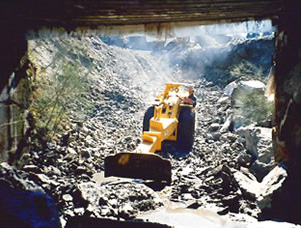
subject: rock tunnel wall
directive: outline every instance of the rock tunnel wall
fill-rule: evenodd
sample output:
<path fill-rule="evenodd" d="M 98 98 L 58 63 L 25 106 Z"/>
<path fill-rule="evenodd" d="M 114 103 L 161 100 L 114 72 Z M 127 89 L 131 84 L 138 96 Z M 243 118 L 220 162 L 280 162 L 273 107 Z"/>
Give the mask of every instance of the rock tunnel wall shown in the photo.
<path fill-rule="evenodd" d="M 301 20 L 301 13 L 300 4 L 295 4 L 287 5 L 286 9 L 280 19 L 274 22 L 277 26 L 278 31 L 276 36 L 274 60 L 275 66 L 276 96 L 276 109 L 274 124 L 275 128 L 274 129 L 275 155 L 277 160 L 289 161 L 300 169 L 301 147 L 301 46 L 300 41 L 301 35 L 299 27 Z"/>
<path fill-rule="evenodd" d="M 300 223 L 301 205 L 301 198 L 300 194 L 301 184 L 301 180 L 300 176 L 301 170 L 301 84 L 301 33 L 299 27 L 301 23 L 301 8 L 299 3 L 295 2 L 295 4 L 287 4 L 283 15 L 278 20 L 273 22 L 277 25 L 277 31 L 275 45 L 275 51 L 273 59 L 275 66 L 275 83 L 276 87 L 275 96 L 275 112 L 274 116 L 273 141 L 275 160 L 279 162 L 283 162 L 288 169 L 288 177 L 281 192 L 275 195 L 273 203 L 271 208 L 272 214 L 276 214 L 287 221 L 291 221 L 296 223 Z M 277 212 L 274 208 L 283 208 Z"/>
<path fill-rule="evenodd" d="M 23 27 L 18 27 L 14 20 L 4 20 L 1 18 L 0 24 L 3 31 L 0 37 L 0 79 L 1 77 L 0 84 L 0 161 L 13 161 L 17 150 L 21 147 L 27 129 L 26 116 L 29 99 L 29 86 L 26 72 L 28 65 L 26 56 L 27 46 L 27 41 L 25 38 L 25 31 Z M 4 8 L 1 1 L 0 9 L 1 7 L 0 14 L 2 17 Z"/>
<path fill-rule="evenodd" d="M 23 148 L 28 128 L 27 117 L 28 113 L 27 109 L 30 102 L 29 98 L 30 96 L 30 78 L 25 76 L 27 76 L 25 66 L 25 58 L 20 60 L 19 67 L 15 71 L 11 73 L 6 82 L 1 82 L 0 101 L 0 161 L 9 161 L 10 163 L 15 160 L 16 152 Z"/>

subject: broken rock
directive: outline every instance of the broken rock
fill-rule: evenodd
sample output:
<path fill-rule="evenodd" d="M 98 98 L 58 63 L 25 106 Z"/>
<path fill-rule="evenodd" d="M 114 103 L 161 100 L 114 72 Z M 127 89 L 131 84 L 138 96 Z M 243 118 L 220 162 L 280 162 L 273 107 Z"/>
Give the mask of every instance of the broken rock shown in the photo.
<path fill-rule="evenodd" d="M 260 182 L 264 176 L 267 175 L 272 168 L 274 164 L 274 156 L 272 146 L 272 129 L 270 128 L 256 127 L 251 125 L 246 127 L 242 127 L 237 130 L 237 133 L 241 136 L 245 138 L 246 149 L 249 151 L 252 157 L 256 159 L 252 166 L 250 170 L 257 178 Z"/>
<path fill-rule="evenodd" d="M 260 192 L 257 203 L 260 208 L 266 208 L 271 206 L 271 203 L 273 199 L 273 196 L 276 192 L 281 190 L 282 185 L 285 180 L 287 176 L 287 171 L 283 168 L 279 166 L 277 166 L 269 172 L 269 174 L 264 177 L 260 185 Z"/>
<path fill-rule="evenodd" d="M 240 189 L 242 193 L 245 198 L 254 201 L 256 200 L 260 190 L 260 184 L 255 180 L 250 178 L 246 175 L 239 171 L 235 171 L 233 175 L 234 175 L 234 179 Z"/>

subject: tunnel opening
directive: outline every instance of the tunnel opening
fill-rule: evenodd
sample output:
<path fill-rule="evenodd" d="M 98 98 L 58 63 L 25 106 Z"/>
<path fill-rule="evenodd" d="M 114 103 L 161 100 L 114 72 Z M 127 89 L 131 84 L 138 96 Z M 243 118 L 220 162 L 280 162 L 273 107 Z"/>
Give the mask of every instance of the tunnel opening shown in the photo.
<path fill-rule="evenodd" d="M 274 31 L 270 20 L 240 24 L 231 24 L 189 28 L 182 28 L 174 32 L 180 36 L 160 39 L 139 35 L 121 36 L 66 36 L 62 34 L 55 38 L 42 37 L 28 36 L 28 57 L 31 62 L 30 68 L 26 71 L 32 83 L 30 114 L 32 129 L 37 131 L 30 136 L 30 143 L 32 147 L 29 152 L 22 153 L 17 163 L 22 170 L 39 174 L 31 174 L 40 184 L 44 182 L 40 174 L 54 178 L 53 186 L 47 190 L 58 202 L 64 218 L 83 215 L 101 217 L 103 212 L 108 210 L 108 204 L 105 199 L 101 209 L 87 212 L 89 204 L 77 202 L 84 196 L 78 196 L 77 192 L 82 191 L 72 187 L 66 192 L 58 191 L 58 181 L 63 173 L 72 178 L 77 177 L 79 182 L 89 183 L 94 174 L 103 172 L 103 158 L 107 154 L 134 150 L 140 141 L 141 121 L 144 111 L 151 103 L 155 92 L 167 82 L 183 82 L 194 85 L 200 111 L 196 133 L 195 152 L 179 159 L 172 156 L 177 153 L 170 143 L 165 144 L 160 154 L 165 157 L 174 160 L 176 175 L 181 175 L 185 159 L 192 163 L 201 163 L 189 167 L 196 170 L 205 168 L 206 172 L 201 175 L 188 170 L 188 174 L 197 179 L 208 172 L 208 177 L 199 179 L 215 187 L 210 190 L 202 189 L 203 185 L 190 189 L 181 188 L 176 190 L 170 200 L 177 203 L 186 203 L 190 200 L 195 200 L 199 204 L 196 208 L 216 206 L 216 211 L 221 215 L 239 212 L 256 217 L 259 208 L 256 204 L 256 190 L 250 192 L 244 189 L 244 196 L 237 196 L 234 192 L 243 187 L 237 175 L 259 185 L 274 166 L 271 141 L 272 111 L 267 108 L 268 104 L 265 94 L 269 74 L 272 78 L 271 57 L 273 55 Z M 132 218 L 131 211 L 123 214 L 124 201 L 116 212 L 112 211 L 107 214 L 113 217 L 122 215 L 126 219 Z M 176 177 L 173 185 L 194 185 L 187 180 Z M 201 206 L 202 196 L 212 194 L 208 201 L 219 202 Z M 212 161 L 211 153 L 215 150 L 216 161 Z M 230 203 L 222 198 L 228 197 L 235 199 Z M 45 174 L 45 165 L 51 166 Z M 217 174 L 217 178 L 210 179 L 213 174 Z M 64 159 L 73 162 L 68 165 Z M 259 160 L 263 156 L 264 164 Z M 249 193 L 254 195 L 249 199 Z M 66 200 L 70 195 L 71 201 Z M 261 111 L 260 116 L 256 114 Z"/>
<path fill-rule="evenodd" d="M 276 159 L 289 174 L 282 192 L 277 193 L 278 201 L 271 206 L 272 213 L 268 214 L 265 218 L 273 218 L 273 213 L 278 214 L 279 218 L 296 223 L 300 223 L 300 206 L 291 202 L 293 198 L 295 202 L 300 202 L 300 181 L 298 177 L 300 170 L 299 157 L 298 152 L 300 148 L 299 138 L 300 134 L 300 116 L 299 93 L 298 86 L 300 84 L 299 75 L 300 56 L 298 53 L 300 46 L 297 41 L 300 34 L 300 30 L 295 30 L 294 26 L 298 25 L 298 20 L 300 13 L 298 10 L 299 5 L 293 1 L 284 5 L 284 13 L 279 17 L 273 17 L 273 23 L 277 26 L 278 30 L 276 34 L 275 45 L 276 50 L 273 59 L 276 63 L 275 67 L 276 77 L 275 75 L 276 87 L 276 112 L 274 118 L 273 138 L 274 146 L 274 150 L 276 153 Z M 1 95 L 1 104 L 3 99 L 6 106 L 11 104 L 6 101 L 6 91 L 9 91 L 9 96 L 13 95 L 15 86 L 11 82 L 15 82 L 15 76 L 31 74 L 26 69 L 15 66 L 20 64 L 14 64 L 20 55 L 25 52 L 24 38 L 19 35 L 27 29 L 23 29 L 19 33 L 13 32 L 18 35 L 7 43 L 9 47 L 14 47 L 12 52 L 8 52 L 1 46 L 5 53 L 9 53 L 7 56 L 8 61 L 2 58 L 4 63 L 9 63 L 5 72 L 17 72 L 9 76 L 6 74 L 5 79 L 8 79 L 8 85 L 1 82 L 1 92 L 5 91 Z M 7 160 L 5 142 L 5 135 L 1 139 L 1 145 L 6 152 L 1 153 L 3 160 Z M 84 153 L 82 161 L 89 156 L 89 153 Z M 36 173 L 36 167 L 26 167 L 31 170 Z M 274 208 L 283 208 L 284 214 L 279 210 L 275 211 Z M 24 134 L 24 129 L 18 129 L 20 135 Z M 12 145 L 19 147 L 16 139 Z M 82 167 L 77 170 L 78 173 L 84 172 Z M 51 153 L 47 157 L 56 160 Z M 21 66 L 27 65 L 22 59 L 22 61 Z M 11 161 L 15 160 L 14 155 L 11 155 Z M 12 149 L 9 153 L 14 154 L 15 149 Z M 187 188 L 184 186 L 182 191 L 186 192 Z M 108 133 L 112 134 L 117 130 L 113 130 Z M 20 46 L 16 40 L 22 41 Z M 198 207 L 198 203 L 190 207 Z M 286 210 L 291 208 L 294 204 L 293 210 Z M 39 153 L 34 153 L 37 158 Z M 279 3 L 279 9 L 283 6 Z M 218 174 L 223 173 L 215 170 Z M 71 197 L 65 196 L 66 200 Z M 100 105 L 95 108 L 102 108 Z M 3 130 L 6 124 L 2 125 Z M 223 167 L 222 171 L 228 168 Z M 4 23 L 4 28 L 8 24 Z M 6 34 L 11 34 L 11 30 Z M 5 35 L 4 38 L 10 37 Z M 124 139 L 126 140 L 131 141 L 131 139 Z M 19 108 L 23 106 L 17 105 Z M 131 147 L 135 146 L 132 143 Z M 71 148 L 71 153 L 74 152 Z M 40 178 L 45 176 L 38 176 Z M 293 213 L 286 213 L 289 211 Z M 273 9 L 272 6 L 269 10 Z M 79 61 L 85 61 L 84 59 Z"/>

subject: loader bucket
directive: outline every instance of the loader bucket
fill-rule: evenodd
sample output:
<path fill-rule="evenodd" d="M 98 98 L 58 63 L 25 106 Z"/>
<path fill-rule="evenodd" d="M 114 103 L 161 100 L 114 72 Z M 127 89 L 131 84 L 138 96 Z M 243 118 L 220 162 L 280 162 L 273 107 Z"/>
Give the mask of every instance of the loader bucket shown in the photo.
<path fill-rule="evenodd" d="M 169 185 L 171 182 L 171 166 L 170 162 L 166 159 L 164 159 L 159 156 L 155 154 L 131 153 L 118 153 L 117 155 L 111 156 L 106 157 L 104 162 L 105 168 L 105 177 L 113 176 L 142 179 L 147 180 L 152 180 L 160 182 L 165 182 Z"/>

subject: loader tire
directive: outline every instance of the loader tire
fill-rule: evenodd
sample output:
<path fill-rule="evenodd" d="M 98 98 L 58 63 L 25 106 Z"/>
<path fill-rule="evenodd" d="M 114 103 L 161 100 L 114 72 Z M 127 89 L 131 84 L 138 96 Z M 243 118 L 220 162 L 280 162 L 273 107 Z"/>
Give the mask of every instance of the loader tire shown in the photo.
<path fill-rule="evenodd" d="M 182 152 L 190 152 L 192 149 L 193 144 L 194 140 L 195 120 L 195 112 L 189 107 L 181 107 L 179 118 L 177 137 L 177 145 L 178 149 Z"/>
<path fill-rule="evenodd" d="M 150 119 L 153 117 L 154 113 L 154 107 L 152 106 L 153 107 L 149 107 L 145 113 L 143 121 L 143 131 L 149 131 Z"/>

